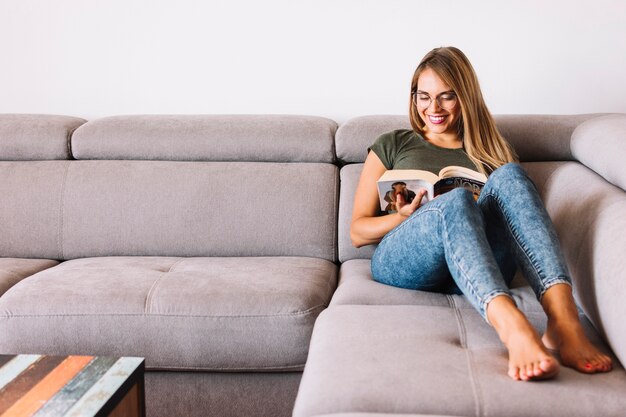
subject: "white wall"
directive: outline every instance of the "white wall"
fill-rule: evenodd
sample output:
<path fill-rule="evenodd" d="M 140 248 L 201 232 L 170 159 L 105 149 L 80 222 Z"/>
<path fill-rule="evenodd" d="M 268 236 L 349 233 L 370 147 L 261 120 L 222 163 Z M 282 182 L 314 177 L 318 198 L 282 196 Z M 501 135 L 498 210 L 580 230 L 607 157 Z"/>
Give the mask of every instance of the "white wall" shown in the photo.
<path fill-rule="evenodd" d="M 340 121 L 364 114 L 405 114 L 410 80 L 415 67 L 424 54 L 435 46 L 454 45 L 462 49 L 474 64 L 492 113 L 526 113 L 569 114 L 591 112 L 626 112 L 626 0 L 451 0 L 441 1 L 401 0 L 57 0 L 0 0 L 0 113 L 44 113 L 74 115 L 89 119 L 116 114 L 177 113 L 208 113 L 307 114 L 324 116 Z"/>

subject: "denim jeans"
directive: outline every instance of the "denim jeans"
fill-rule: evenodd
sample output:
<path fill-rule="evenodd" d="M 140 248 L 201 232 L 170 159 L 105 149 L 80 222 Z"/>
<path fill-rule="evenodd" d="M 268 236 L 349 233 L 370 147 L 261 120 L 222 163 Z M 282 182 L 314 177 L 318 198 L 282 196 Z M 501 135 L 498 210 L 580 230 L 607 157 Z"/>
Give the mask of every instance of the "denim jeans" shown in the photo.
<path fill-rule="evenodd" d="M 372 257 L 372 273 L 375 281 L 402 288 L 449 293 L 463 293 L 486 320 L 486 305 L 498 295 L 512 296 L 508 286 L 519 266 L 540 302 L 547 288 L 559 283 L 571 284 L 568 270 L 552 223 L 533 183 L 519 164 L 509 163 L 495 170 L 490 176 L 477 201 L 469 191 L 461 188 L 453 190 L 425 204 L 383 238 Z"/>

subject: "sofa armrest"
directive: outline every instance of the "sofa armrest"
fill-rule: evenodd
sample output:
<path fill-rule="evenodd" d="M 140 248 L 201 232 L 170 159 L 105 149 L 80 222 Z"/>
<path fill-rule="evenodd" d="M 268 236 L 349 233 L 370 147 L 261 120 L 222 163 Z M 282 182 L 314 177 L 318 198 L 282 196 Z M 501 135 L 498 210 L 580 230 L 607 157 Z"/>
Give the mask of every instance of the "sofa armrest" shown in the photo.
<path fill-rule="evenodd" d="M 615 114 L 598 117 L 584 122 L 573 131 L 570 145 L 572 154 L 577 160 L 600 175 L 608 181 L 624 190 L 626 190 L 626 154 L 626 114 Z"/>
<path fill-rule="evenodd" d="M 623 319 L 626 314 L 626 304 L 623 300 L 626 287 L 623 277 L 626 266 L 626 259 L 623 255 L 626 244 L 626 218 L 623 214 L 626 210 L 626 192 L 580 162 L 569 161 L 557 163 L 535 163 L 542 166 L 542 171 L 532 168 L 533 175 L 542 179 L 538 185 L 548 211 L 555 225 L 574 284 L 575 295 L 581 308 L 610 346 L 622 364 L 626 364 L 626 334 L 624 330 Z"/>

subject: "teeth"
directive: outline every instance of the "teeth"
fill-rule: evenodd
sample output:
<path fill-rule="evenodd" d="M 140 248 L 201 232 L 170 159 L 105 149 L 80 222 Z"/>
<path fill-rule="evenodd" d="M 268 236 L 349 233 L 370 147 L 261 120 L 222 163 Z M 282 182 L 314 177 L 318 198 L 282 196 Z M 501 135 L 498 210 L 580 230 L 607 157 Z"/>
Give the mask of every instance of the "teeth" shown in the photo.
<path fill-rule="evenodd" d="M 444 120 L 444 117 L 442 116 L 429 116 L 430 119 L 434 122 L 440 122 Z"/>

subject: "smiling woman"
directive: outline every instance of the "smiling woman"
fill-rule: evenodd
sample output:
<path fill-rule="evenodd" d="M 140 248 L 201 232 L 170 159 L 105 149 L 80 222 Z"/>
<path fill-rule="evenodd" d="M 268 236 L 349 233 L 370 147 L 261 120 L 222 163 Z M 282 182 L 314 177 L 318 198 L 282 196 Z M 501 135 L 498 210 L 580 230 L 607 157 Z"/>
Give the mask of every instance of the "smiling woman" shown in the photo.
<path fill-rule="evenodd" d="M 548 349 L 560 349 L 562 364 L 586 373 L 605 372 L 612 368 L 611 360 L 588 341 L 582 330 L 571 289 L 571 281 L 553 225 L 532 181 L 517 162 L 514 152 L 499 132 L 483 98 L 476 75 L 467 57 L 457 47 L 436 48 L 425 56 L 415 71 L 411 84 L 410 117 L 413 130 L 397 130 L 380 136 L 370 148 L 356 191 L 350 234 L 354 246 L 378 243 L 371 264 L 372 277 L 378 282 L 407 289 L 448 293 L 464 294 L 486 321 L 492 325 L 509 351 L 509 376 L 516 380 L 552 379 L 559 371 L 560 364 Z M 385 171 L 396 169 L 420 169 L 436 173 L 450 164 L 479 170 L 489 176 L 477 201 L 470 190 L 458 188 L 429 201 L 423 201 L 424 189 L 415 190 L 416 196 L 408 202 L 399 191 L 395 197 L 395 213 L 380 215 L 376 182 Z M 522 270 L 547 314 L 549 326 L 541 339 L 524 314 L 517 308 L 508 286 L 518 267 Z"/>
<path fill-rule="evenodd" d="M 433 49 L 424 57 L 414 73 L 411 84 L 411 97 L 409 113 L 411 124 L 414 130 L 433 143 L 443 147 L 454 148 L 464 147 L 468 157 L 482 173 L 488 174 L 503 164 L 517 161 L 513 151 L 498 131 L 494 120 L 485 103 L 475 71 L 465 54 L 455 47 Z"/>
<path fill-rule="evenodd" d="M 418 84 L 418 89 L 412 94 L 413 100 L 412 104 L 415 104 L 420 118 L 424 124 L 422 129 L 424 138 L 432 143 L 445 148 L 462 148 L 462 142 L 458 125 L 462 122 L 461 109 L 458 103 L 456 94 L 452 90 L 432 69 L 428 68 L 421 73 Z M 435 97 L 434 101 L 431 97 Z"/>

